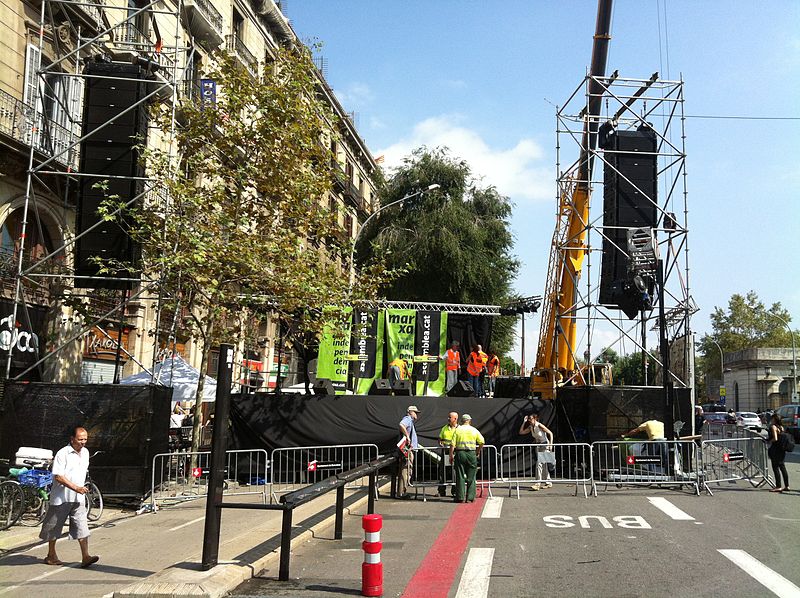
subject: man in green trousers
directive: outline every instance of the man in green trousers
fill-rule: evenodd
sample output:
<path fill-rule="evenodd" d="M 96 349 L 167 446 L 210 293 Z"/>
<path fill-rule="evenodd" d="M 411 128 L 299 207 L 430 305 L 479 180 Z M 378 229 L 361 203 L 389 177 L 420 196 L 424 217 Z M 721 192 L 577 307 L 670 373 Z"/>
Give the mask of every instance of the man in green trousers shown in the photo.
<path fill-rule="evenodd" d="M 456 489 L 455 502 L 474 502 L 476 490 L 477 459 L 485 442 L 483 437 L 479 431 L 471 425 L 471 417 L 468 413 L 461 416 L 461 424 L 454 433 L 450 449 L 451 460 L 454 464 L 456 483 Z"/>

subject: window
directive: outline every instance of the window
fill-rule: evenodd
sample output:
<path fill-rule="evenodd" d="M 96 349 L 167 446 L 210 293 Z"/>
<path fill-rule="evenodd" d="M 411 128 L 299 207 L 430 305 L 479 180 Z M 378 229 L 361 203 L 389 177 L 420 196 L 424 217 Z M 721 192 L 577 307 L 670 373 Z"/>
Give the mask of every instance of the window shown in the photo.
<path fill-rule="evenodd" d="M 245 22 L 243 16 L 235 9 L 233 9 L 232 28 L 232 32 L 234 36 L 237 40 L 244 40 L 244 32 Z"/>
<path fill-rule="evenodd" d="M 83 79 L 60 72 L 49 72 L 39 75 L 42 65 L 46 67 L 50 64 L 49 60 L 43 59 L 39 47 L 29 43 L 27 51 L 23 102 L 26 108 L 26 117 L 31 126 L 28 128 L 29 142 L 40 151 L 49 155 L 59 155 L 59 160 L 63 163 L 72 163 L 70 156 L 74 150 L 67 154 L 63 153 L 81 133 L 83 86 Z"/>
<path fill-rule="evenodd" d="M 353 219 L 352 215 L 348 213 L 345 217 L 345 223 L 344 225 L 347 237 L 350 238 L 353 233 Z"/>
<path fill-rule="evenodd" d="M 55 247 L 47 227 L 44 222 L 40 222 L 29 212 L 26 230 L 25 249 L 25 262 L 30 263 L 40 259 L 52 252 Z M 0 229 L 0 235 L 1 251 L 4 258 L 18 255 L 19 241 L 22 229 L 23 208 L 18 208 L 8 216 Z"/>

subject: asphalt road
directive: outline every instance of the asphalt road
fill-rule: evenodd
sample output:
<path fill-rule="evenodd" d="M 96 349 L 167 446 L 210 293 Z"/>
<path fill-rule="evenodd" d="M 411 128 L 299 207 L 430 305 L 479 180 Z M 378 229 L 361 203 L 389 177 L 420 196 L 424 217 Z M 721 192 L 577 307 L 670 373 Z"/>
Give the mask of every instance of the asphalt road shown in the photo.
<path fill-rule="evenodd" d="M 651 488 L 612 488 L 594 497 L 574 496 L 571 488 L 561 486 L 538 492 L 523 490 L 519 499 L 502 489 L 494 490 L 494 499 L 479 498 L 475 504 L 457 504 L 441 499 L 406 501 L 381 499 L 375 509 L 384 516 L 382 561 L 384 568 L 384 595 L 464 598 L 548 595 L 629 597 L 638 596 L 800 596 L 800 492 L 778 494 L 742 482 L 715 484 L 714 496 Z M 236 596 L 332 597 L 361 594 L 362 532 L 360 519 L 364 509 L 347 518 L 341 542 L 319 537 L 293 550 L 289 582 L 277 582 L 277 571 L 269 571 L 237 588 Z M 800 487 L 800 468 L 795 459 L 788 465 L 795 487 Z M 760 581 L 776 583 L 771 589 L 764 586 Z"/>

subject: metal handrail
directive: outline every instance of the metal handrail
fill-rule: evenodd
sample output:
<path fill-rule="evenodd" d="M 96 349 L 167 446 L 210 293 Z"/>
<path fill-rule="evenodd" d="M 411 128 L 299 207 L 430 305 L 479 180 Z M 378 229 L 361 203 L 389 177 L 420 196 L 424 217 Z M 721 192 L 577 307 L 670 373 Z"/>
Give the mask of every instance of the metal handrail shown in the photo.
<path fill-rule="evenodd" d="M 255 76 L 257 73 L 258 63 L 257 59 L 247 47 L 238 35 L 233 34 L 226 37 L 226 49 L 233 52 L 240 60 L 250 73 Z"/>
<path fill-rule="evenodd" d="M 67 153 L 62 153 L 79 138 L 73 131 L 55 122 L 50 118 L 39 112 L 32 106 L 21 101 L 7 92 L 0 90 L 0 132 L 35 149 L 48 157 L 60 154 L 56 161 L 65 166 L 77 166 L 77 147 L 72 147 Z"/>

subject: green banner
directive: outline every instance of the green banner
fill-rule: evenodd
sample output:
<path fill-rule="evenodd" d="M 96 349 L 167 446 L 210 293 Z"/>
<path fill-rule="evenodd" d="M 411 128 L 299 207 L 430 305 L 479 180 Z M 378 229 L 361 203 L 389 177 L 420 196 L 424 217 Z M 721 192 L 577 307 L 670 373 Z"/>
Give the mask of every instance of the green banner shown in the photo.
<path fill-rule="evenodd" d="M 336 394 L 344 394 L 347 384 L 349 363 L 347 359 L 349 353 L 351 321 L 349 316 L 342 331 L 339 323 L 325 323 L 320 343 L 317 366 L 317 379 L 324 378 L 330 379 L 335 390 Z M 346 308 L 344 312 L 349 313 L 351 308 Z"/>
<path fill-rule="evenodd" d="M 399 357 L 405 359 L 408 363 L 410 372 L 413 367 L 414 345 L 415 332 L 416 310 L 390 309 L 386 309 L 386 339 L 387 363 L 391 363 L 395 359 Z"/>
<path fill-rule="evenodd" d="M 351 355 L 360 357 L 357 361 L 351 361 L 350 371 L 353 378 L 358 377 L 357 387 L 353 394 L 364 395 L 369 393 L 374 379 L 382 376 L 380 369 L 383 363 L 384 329 L 384 310 L 354 310 L 353 315 L 353 327 L 350 345 L 350 351 Z"/>
<path fill-rule="evenodd" d="M 416 317 L 415 332 L 415 353 L 417 357 L 424 355 L 436 357 L 436 362 L 419 363 L 415 365 L 417 373 L 415 381 L 415 394 L 421 396 L 440 396 L 445 393 L 446 377 L 446 369 L 444 361 L 440 359 L 447 349 L 447 312 L 418 311 Z M 426 375 L 428 379 L 426 394 L 425 381 Z"/>

